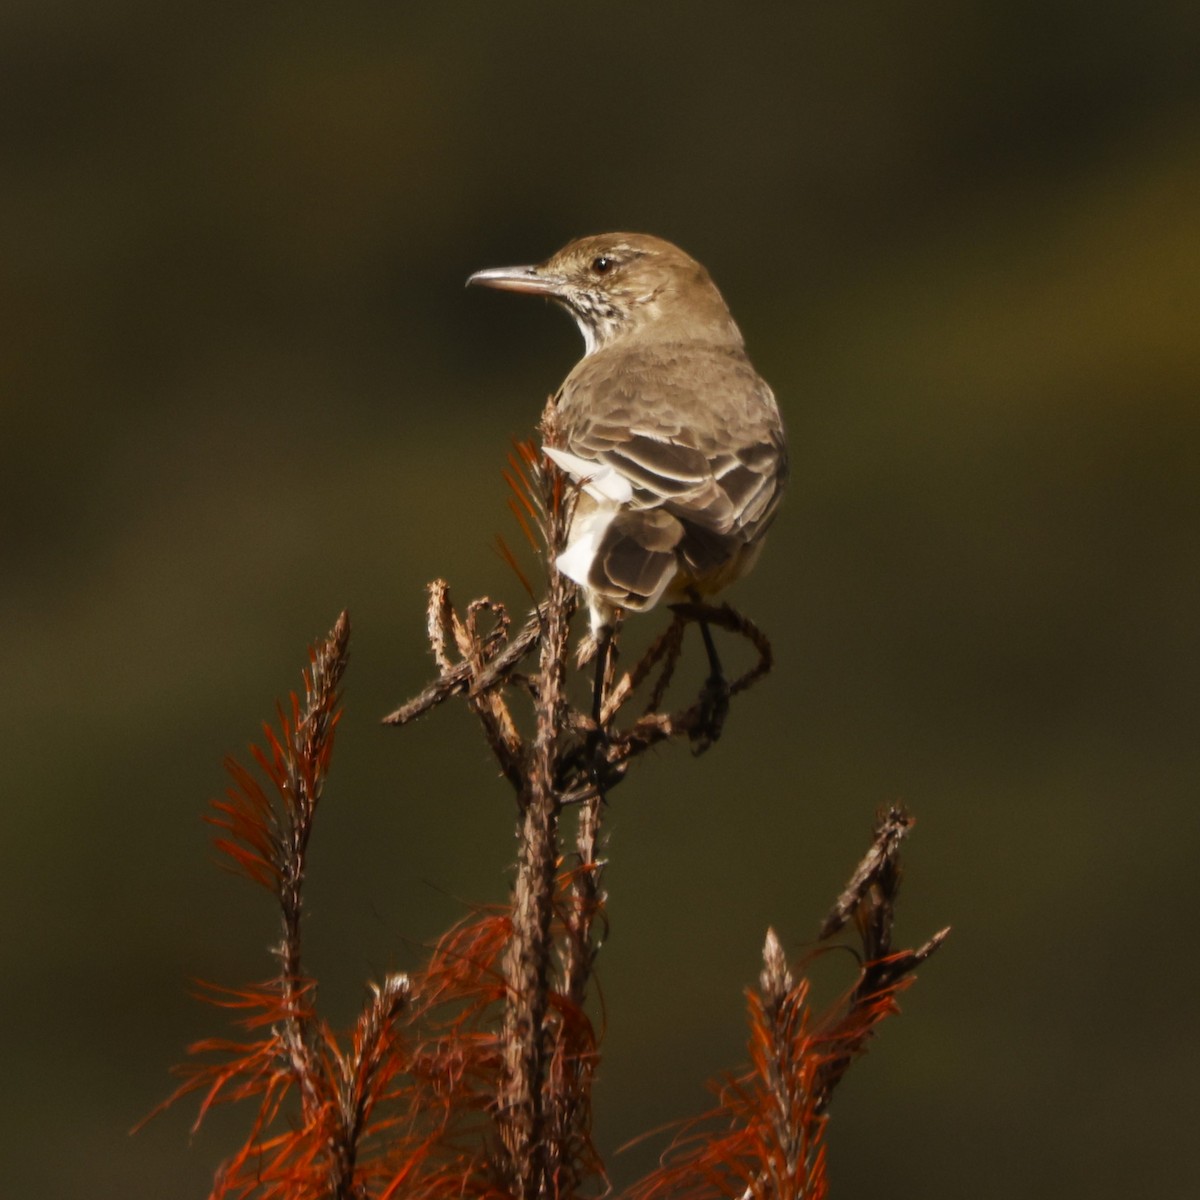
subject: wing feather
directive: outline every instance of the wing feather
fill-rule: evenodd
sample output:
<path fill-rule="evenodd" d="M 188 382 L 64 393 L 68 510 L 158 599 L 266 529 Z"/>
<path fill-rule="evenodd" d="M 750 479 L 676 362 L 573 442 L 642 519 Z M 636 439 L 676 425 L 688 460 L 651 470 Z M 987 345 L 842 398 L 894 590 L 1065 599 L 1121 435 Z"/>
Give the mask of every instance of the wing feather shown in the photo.
<path fill-rule="evenodd" d="M 691 344 L 666 357 L 661 346 L 642 352 L 624 351 L 618 367 L 604 352 L 586 357 L 566 380 L 556 400 L 572 476 L 584 480 L 589 499 L 618 510 L 599 527 L 590 518 L 587 551 L 572 532 L 571 576 L 618 606 L 650 608 L 679 571 L 694 578 L 722 571 L 738 561 L 765 530 L 778 507 L 787 470 L 782 426 L 772 392 L 743 357 Z M 704 384 L 700 392 L 686 386 L 678 365 L 684 353 Z"/>

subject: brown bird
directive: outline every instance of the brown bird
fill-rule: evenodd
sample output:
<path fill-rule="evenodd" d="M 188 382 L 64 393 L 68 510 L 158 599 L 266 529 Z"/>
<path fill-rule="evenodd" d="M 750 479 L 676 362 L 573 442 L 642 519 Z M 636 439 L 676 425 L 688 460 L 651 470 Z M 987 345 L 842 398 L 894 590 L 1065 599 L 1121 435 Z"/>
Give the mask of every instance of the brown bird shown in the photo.
<path fill-rule="evenodd" d="M 585 356 L 568 375 L 554 399 L 563 443 L 544 452 L 583 489 L 558 568 L 582 587 L 596 633 L 611 624 L 615 609 L 645 611 L 662 599 L 712 595 L 746 573 L 754 563 L 779 504 L 787 472 L 784 431 L 773 393 L 748 360 L 742 336 L 705 267 L 669 242 L 644 234 L 614 233 L 576 239 L 540 265 L 489 269 L 472 274 L 467 283 L 546 296 L 561 304 L 574 318 L 585 340 Z"/>

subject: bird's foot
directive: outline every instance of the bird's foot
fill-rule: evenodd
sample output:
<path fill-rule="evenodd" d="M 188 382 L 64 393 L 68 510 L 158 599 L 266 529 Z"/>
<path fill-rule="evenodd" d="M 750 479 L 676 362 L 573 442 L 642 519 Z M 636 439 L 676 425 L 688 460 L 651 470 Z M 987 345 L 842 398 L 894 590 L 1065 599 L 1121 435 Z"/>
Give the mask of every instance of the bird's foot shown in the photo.
<path fill-rule="evenodd" d="M 731 691 L 728 683 L 723 676 L 714 674 L 708 677 L 700 693 L 698 717 L 695 725 L 689 732 L 693 754 L 700 755 L 719 739 L 729 710 Z"/>
<path fill-rule="evenodd" d="M 588 777 L 598 796 L 604 801 L 609 783 L 608 738 L 605 730 L 598 726 L 589 732 L 585 745 L 585 761 Z"/>
<path fill-rule="evenodd" d="M 597 727 L 590 732 L 584 744 L 585 767 L 588 781 L 593 792 L 602 801 L 607 801 L 607 793 L 624 779 L 628 766 L 628 761 L 614 762 L 610 757 L 610 749 L 611 743 L 606 729 Z"/>
<path fill-rule="evenodd" d="M 610 790 L 623 780 L 628 768 L 628 761 L 613 762 L 610 756 L 610 741 L 605 730 L 593 726 L 587 733 L 562 760 L 557 779 L 564 803 L 575 803 L 598 795 L 603 801 Z"/>

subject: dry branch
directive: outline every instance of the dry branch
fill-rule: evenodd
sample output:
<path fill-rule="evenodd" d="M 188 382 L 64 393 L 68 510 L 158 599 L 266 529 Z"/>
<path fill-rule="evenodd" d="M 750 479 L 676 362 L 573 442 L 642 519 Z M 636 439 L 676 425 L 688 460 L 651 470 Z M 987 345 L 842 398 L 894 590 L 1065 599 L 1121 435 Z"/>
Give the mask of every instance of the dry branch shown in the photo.
<path fill-rule="evenodd" d="M 201 1119 L 217 1102 L 252 1099 L 259 1109 L 243 1146 L 217 1176 L 212 1195 L 272 1200 L 570 1200 L 608 1192 L 605 1168 L 591 1141 L 592 1091 L 599 1041 L 587 1011 L 598 949 L 606 934 L 603 848 L 606 795 L 652 745 L 684 738 L 698 754 L 718 740 L 729 703 L 772 668 L 771 644 L 753 623 L 727 605 L 677 604 L 667 627 L 626 672 L 616 670 L 617 631 L 606 649 L 595 708 L 584 711 L 569 702 L 567 682 L 576 587 L 548 565 L 545 596 L 516 631 L 503 604 L 485 597 L 457 610 L 444 580 L 428 585 L 427 634 L 438 677 L 384 721 L 401 726 L 456 696 L 473 711 L 515 799 L 519 856 L 510 905 L 469 918 L 440 940 L 423 970 L 377 984 L 350 1032 L 336 1035 L 316 1012 L 316 983 L 303 974 L 301 939 L 306 855 L 329 764 L 349 631 L 345 614 L 311 654 L 304 690 L 253 754 L 272 787 L 264 788 L 246 767 L 230 762 L 231 788 L 214 809 L 220 845 L 242 872 L 275 895 L 282 926 L 275 976 L 259 987 L 212 991 L 216 1002 L 237 1012 L 248 1040 L 200 1042 L 177 1095 L 202 1092 Z M 901 844 L 913 820 L 895 807 L 880 816 L 870 848 L 821 925 L 822 940 L 854 923 L 862 945 L 859 979 L 830 1013 L 813 1014 L 803 971 L 789 966 L 775 932 L 768 931 L 759 986 L 749 994 L 751 1069 L 722 1087 L 718 1109 L 683 1129 L 659 1170 L 629 1192 L 629 1200 L 716 1195 L 815 1200 L 825 1195 L 824 1135 L 830 1096 L 881 1020 L 896 1011 L 895 995 L 948 935 L 944 929 L 913 951 L 891 947 Z M 516 445 L 507 474 L 520 524 L 550 565 L 564 544 L 576 493 L 531 443 Z M 708 685 L 691 701 L 668 703 L 690 624 L 724 631 L 753 651 L 752 664 L 715 699 Z M 543 439 L 555 444 L 554 409 L 543 416 Z"/>
<path fill-rule="evenodd" d="M 663 1158 L 663 1165 L 631 1190 L 628 1200 L 698 1200 L 724 1196 L 750 1200 L 821 1200 L 827 1193 L 825 1142 L 830 1097 L 852 1062 L 862 1053 L 879 1022 L 898 1011 L 895 994 L 913 980 L 912 970 L 939 947 L 950 931 L 943 929 L 916 951 L 893 951 L 890 941 L 899 881 L 899 848 L 913 821 L 902 809 L 892 807 L 878 818 L 870 848 L 836 903 L 826 925 L 833 928 L 832 914 L 854 912 L 862 943 L 863 962 L 857 983 L 828 1011 L 816 1015 L 809 1006 L 809 982 L 804 973 L 816 952 L 792 969 L 773 929 L 766 933 L 759 986 L 748 993 L 751 1069 L 716 1086 L 718 1106 L 702 1117 L 682 1125 Z"/>

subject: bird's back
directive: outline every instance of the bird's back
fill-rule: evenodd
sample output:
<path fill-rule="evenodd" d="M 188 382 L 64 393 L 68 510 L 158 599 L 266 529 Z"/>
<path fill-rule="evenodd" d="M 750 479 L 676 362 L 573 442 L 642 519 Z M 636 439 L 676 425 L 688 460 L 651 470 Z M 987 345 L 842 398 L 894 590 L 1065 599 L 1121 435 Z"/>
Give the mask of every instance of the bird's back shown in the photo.
<path fill-rule="evenodd" d="M 716 591 L 746 571 L 781 498 L 787 467 L 782 423 L 772 392 L 751 365 L 740 342 L 699 339 L 644 339 L 640 345 L 618 344 L 585 357 L 568 376 L 557 396 L 559 427 L 566 451 L 628 480 L 633 495 L 597 545 L 587 585 L 621 607 L 650 607 L 665 590 Z"/>

